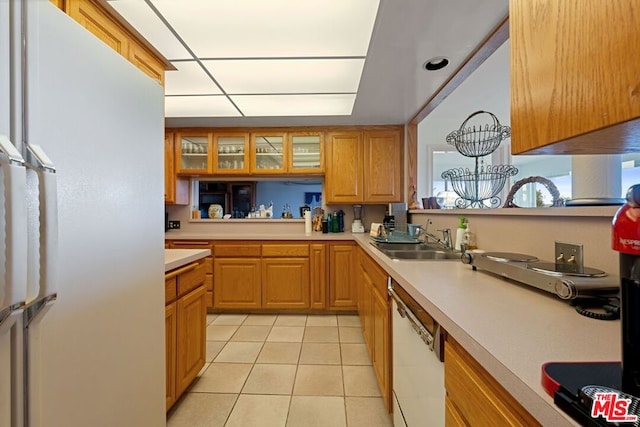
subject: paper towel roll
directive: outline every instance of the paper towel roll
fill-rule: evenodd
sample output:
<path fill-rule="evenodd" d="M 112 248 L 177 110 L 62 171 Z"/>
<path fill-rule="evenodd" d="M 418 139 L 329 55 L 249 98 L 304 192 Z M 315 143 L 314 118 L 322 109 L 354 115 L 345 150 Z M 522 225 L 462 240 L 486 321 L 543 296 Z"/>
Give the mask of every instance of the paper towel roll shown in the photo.
<path fill-rule="evenodd" d="M 572 158 L 572 199 L 595 198 L 620 198 L 622 194 L 621 181 L 621 155 L 574 155 Z"/>
<path fill-rule="evenodd" d="M 312 234 L 312 228 L 311 213 L 308 209 L 304 212 L 305 230 L 305 234 L 308 235 Z"/>

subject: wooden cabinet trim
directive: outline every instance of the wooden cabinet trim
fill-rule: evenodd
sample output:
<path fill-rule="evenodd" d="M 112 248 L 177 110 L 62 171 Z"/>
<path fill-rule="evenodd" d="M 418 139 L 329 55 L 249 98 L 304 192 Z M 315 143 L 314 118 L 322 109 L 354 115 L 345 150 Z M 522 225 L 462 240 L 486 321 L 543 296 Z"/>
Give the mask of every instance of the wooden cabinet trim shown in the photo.
<path fill-rule="evenodd" d="M 172 302 L 177 296 L 177 281 L 175 276 L 171 277 L 165 277 L 165 304 Z"/>
<path fill-rule="evenodd" d="M 309 244 L 287 244 L 262 244 L 262 257 L 309 257 Z"/>
<path fill-rule="evenodd" d="M 314 244 L 310 244 L 310 254 L 309 258 L 310 264 L 310 309 L 325 309 L 327 304 L 327 295 L 326 291 L 327 283 L 327 254 L 326 245 L 321 243 Z"/>
<path fill-rule="evenodd" d="M 260 257 L 262 252 L 260 244 L 242 243 L 236 243 L 232 244 L 228 243 L 220 243 L 214 245 L 214 257 Z"/>
<path fill-rule="evenodd" d="M 178 296 L 182 296 L 195 288 L 204 284 L 206 278 L 205 267 L 203 263 L 199 263 L 191 270 L 183 273 L 178 276 L 178 285 L 177 283 Z"/>

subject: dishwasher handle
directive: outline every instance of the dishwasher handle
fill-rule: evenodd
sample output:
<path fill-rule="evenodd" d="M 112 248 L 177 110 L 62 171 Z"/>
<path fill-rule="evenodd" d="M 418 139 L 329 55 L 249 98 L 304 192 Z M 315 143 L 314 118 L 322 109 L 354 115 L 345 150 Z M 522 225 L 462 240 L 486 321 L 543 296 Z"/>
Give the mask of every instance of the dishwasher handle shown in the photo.
<path fill-rule="evenodd" d="M 414 330 L 431 351 L 434 351 L 435 341 L 434 336 L 424 327 L 413 313 L 404 303 L 400 297 L 395 291 L 393 287 L 392 278 L 388 276 L 387 283 L 387 287 L 388 293 L 397 305 L 397 310 L 401 317 L 408 320 Z"/>

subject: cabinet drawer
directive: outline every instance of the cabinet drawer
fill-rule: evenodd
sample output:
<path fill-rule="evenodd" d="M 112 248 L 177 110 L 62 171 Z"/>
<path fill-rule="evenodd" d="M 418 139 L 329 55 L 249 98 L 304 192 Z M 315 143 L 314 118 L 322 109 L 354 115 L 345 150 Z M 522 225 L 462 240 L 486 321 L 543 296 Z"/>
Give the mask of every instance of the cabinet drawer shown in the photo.
<path fill-rule="evenodd" d="M 206 290 L 212 292 L 213 290 L 213 275 L 211 274 L 206 274 L 205 279 L 205 286 Z"/>
<path fill-rule="evenodd" d="M 262 257 L 309 257 L 309 244 L 262 244 Z"/>
<path fill-rule="evenodd" d="M 177 296 L 177 283 L 176 278 L 175 276 L 168 279 L 165 279 L 165 303 L 167 304 L 174 300 Z"/>
<path fill-rule="evenodd" d="M 204 284 L 206 276 L 204 264 L 200 264 L 194 269 L 186 272 L 179 275 L 178 278 L 177 291 L 180 296 L 203 284 Z"/>
<path fill-rule="evenodd" d="M 261 257 L 261 244 L 216 244 L 214 249 L 215 257 Z"/>
<path fill-rule="evenodd" d="M 540 425 L 491 375 L 457 343 L 449 337 L 445 346 L 445 386 L 451 405 L 459 410 L 460 414 L 469 425 L 485 425 L 536 426 Z"/>
<path fill-rule="evenodd" d="M 382 298 L 386 299 L 388 294 L 387 287 L 387 279 L 388 275 L 370 256 L 363 251 L 360 251 L 360 263 L 369 276 L 372 282 L 373 286 Z"/>

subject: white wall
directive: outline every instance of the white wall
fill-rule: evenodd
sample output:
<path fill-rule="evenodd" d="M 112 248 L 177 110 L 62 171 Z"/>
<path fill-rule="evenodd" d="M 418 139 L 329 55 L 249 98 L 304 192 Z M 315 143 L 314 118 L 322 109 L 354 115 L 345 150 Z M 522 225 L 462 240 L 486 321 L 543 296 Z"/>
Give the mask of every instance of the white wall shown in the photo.
<path fill-rule="evenodd" d="M 611 228 L 612 218 L 618 207 L 573 207 L 569 208 L 510 209 L 484 210 L 427 210 L 411 214 L 411 222 L 425 225 L 428 218 L 432 223 L 429 227 L 430 231 L 446 228 L 456 229 L 459 215 L 467 217 L 472 230 L 476 235 L 479 248 L 488 251 L 521 253 L 535 256 L 543 260 L 550 261 L 554 259 L 555 240 L 583 244 L 585 253 L 584 258 L 586 266 L 600 269 L 608 273 L 617 275 L 619 270 L 618 262 L 619 254 L 611 249 Z"/>

